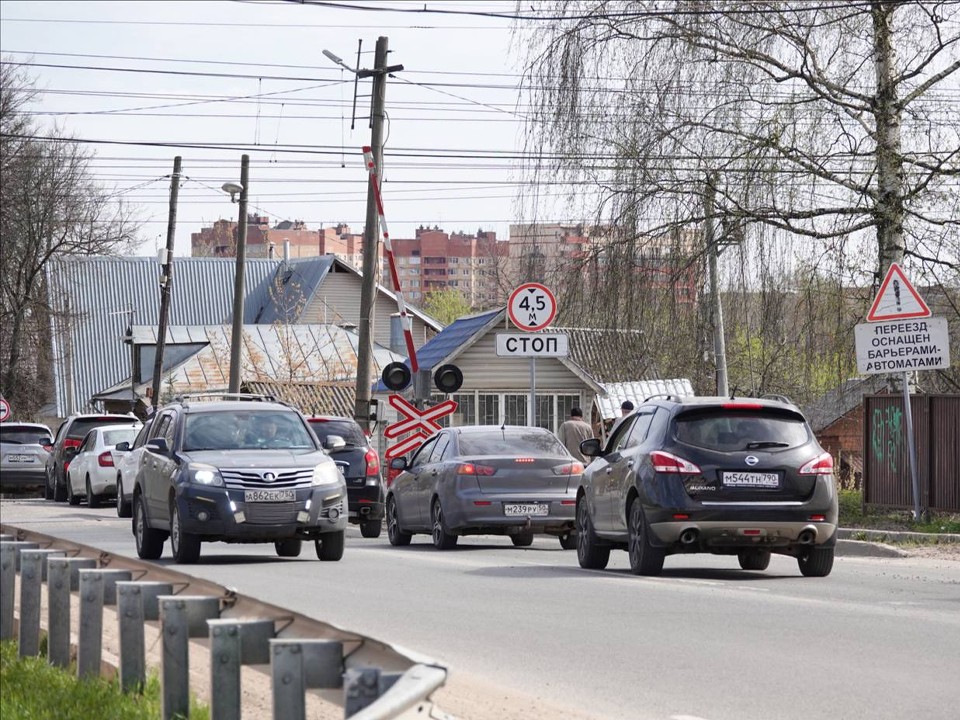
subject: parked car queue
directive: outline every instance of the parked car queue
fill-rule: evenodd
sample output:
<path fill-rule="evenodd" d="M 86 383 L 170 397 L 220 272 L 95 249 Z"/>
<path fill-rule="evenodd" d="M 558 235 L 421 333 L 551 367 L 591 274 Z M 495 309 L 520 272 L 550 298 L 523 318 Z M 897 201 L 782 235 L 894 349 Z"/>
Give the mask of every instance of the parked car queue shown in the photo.
<path fill-rule="evenodd" d="M 656 576 L 670 555 L 700 553 L 735 556 L 742 570 L 765 570 L 773 553 L 794 557 L 803 576 L 828 576 L 833 566 L 838 511 L 831 456 L 820 447 L 800 410 L 785 400 L 746 398 L 686 398 L 666 396 L 648 399 L 618 423 L 605 444 L 593 437 L 580 443 L 586 464 L 575 459 L 549 430 L 509 426 L 465 426 L 442 429 L 429 438 L 408 458 L 395 458 L 388 464 L 396 479 L 384 490 L 376 456 L 352 420 L 330 416 L 299 417 L 342 478 L 355 476 L 353 496 L 343 509 L 366 537 L 379 536 L 379 508 L 384 513 L 390 545 L 407 546 L 417 534 L 425 534 L 439 551 L 453 549 L 462 535 L 507 535 L 516 547 L 530 546 L 536 533 L 557 536 L 563 549 L 576 549 L 581 568 L 604 569 L 613 550 L 626 549 L 632 573 Z M 112 451 L 120 516 L 133 504 L 142 473 L 124 467 L 138 449 L 143 453 L 177 453 L 170 443 L 155 444 L 158 429 L 143 428 Z M 203 533 L 176 528 L 168 514 L 147 555 L 158 555 L 157 539 L 186 535 L 194 551 L 174 554 L 195 562 Z M 266 494 L 257 511 L 271 515 L 291 498 Z M 279 556 L 295 556 L 292 539 L 276 542 Z M 159 529 L 145 526 L 148 511 L 138 520 L 134 507 L 134 532 Z M 262 457 L 272 447 L 259 445 L 245 449 Z M 236 501 L 223 512 L 236 515 Z M 71 477 L 71 493 L 81 494 Z M 350 447 L 358 452 L 336 458 Z M 134 488 L 129 491 L 127 479 L 132 473 Z M 196 483 L 198 477 L 186 477 L 185 484 Z M 213 534 L 208 540 L 227 539 Z"/>

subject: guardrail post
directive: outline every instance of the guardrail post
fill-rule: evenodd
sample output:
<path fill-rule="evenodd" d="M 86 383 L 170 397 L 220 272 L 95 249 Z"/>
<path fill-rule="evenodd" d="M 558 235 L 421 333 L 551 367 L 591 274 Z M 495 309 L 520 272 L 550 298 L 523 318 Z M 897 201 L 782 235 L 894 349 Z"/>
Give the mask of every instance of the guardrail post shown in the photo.
<path fill-rule="evenodd" d="M 16 559 L 15 566 L 18 573 L 21 569 L 21 559 L 20 554 L 22 550 L 34 549 L 38 549 L 40 545 L 36 542 L 28 541 L 13 541 L 12 545 L 15 547 L 16 551 L 15 555 Z"/>
<path fill-rule="evenodd" d="M 177 714 L 189 717 L 189 638 L 194 637 L 205 637 L 208 633 L 206 621 L 218 617 L 220 611 L 219 598 L 203 596 L 160 596 L 158 600 L 160 613 L 162 644 L 161 688 L 162 692 L 162 719 L 173 720 Z"/>
<path fill-rule="evenodd" d="M 269 641 L 275 634 L 273 621 L 257 619 L 246 620 L 230 619 L 208 620 L 211 658 L 211 720 L 239 720 L 241 713 L 240 669 L 242 664 L 263 664 L 270 662 Z"/>
<path fill-rule="evenodd" d="M 349 668 L 344 674 L 344 707 L 345 717 L 348 718 L 372 704 L 399 678 L 399 674 L 381 675 L 381 669 L 373 667 Z"/>
<path fill-rule="evenodd" d="M 67 668 L 70 662 L 71 592 L 79 587 L 79 569 L 95 569 L 97 560 L 90 558 L 75 558 L 51 557 L 48 561 L 47 593 L 48 597 L 48 645 L 47 650 L 48 660 L 52 665 Z"/>
<path fill-rule="evenodd" d="M 146 620 L 157 620 L 159 616 L 158 596 L 172 593 L 172 583 L 143 581 L 120 581 L 116 583 L 120 648 L 119 679 L 122 692 L 141 692 L 146 681 L 145 641 L 144 624 Z"/>
<path fill-rule="evenodd" d="M 77 665 L 78 677 L 82 678 L 99 675 L 102 652 L 102 619 L 104 578 L 97 569 L 84 569 L 79 571 L 79 585 L 80 605 Z"/>
<path fill-rule="evenodd" d="M 380 695 L 372 704 L 368 704 L 353 715 L 347 714 L 354 720 L 385 720 L 389 718 L 406 717 L 405 713 L 414 709 L 418 716 L 433 717 L 428 700 L 433 691 L 442 686 L 446 679 L 446 669 L 435 665 L 417 664 L 402 674 L 396 673 L 379 673 L 378 691 Z"/>
<path fill-rule="evenodd" d="M 46 561 L 49 556 L 55 554 L 63 555 L 63 551 L 56 550 L 24 549 L 19 550 L 21 565 L 21 585 L 19 643 L 19 656 L 24 657 L 39 655 L 41 587 Z"/>
<path fill-rule="evenodd" d="M 269 642 L 273 693 L 273 717 L 285 720 L 304 720 L 306 713 L 305 690 L 309 688 L 338 688 L 342 686 L 343 659 L 343 645 L 341 641 L 321 640 L 297 640 L 275 639 Z"/>
<path fill-rule="evenodd" d="M 0 640 L 8 640 L 14 638 L 14 622 L 16 571 L 16 547 L 12 541 L 1 541 L 0 546 Z"/>
<path fill-rule="evenodd" d="M 103 622 L 103 606 L 116 604 L 116 585 L 118 581 L 130 580 L 132 573 L 128 570 L 94 569 L 83 569 L 79 571 L 80 615 L 78 650 L 78 677 L 99 676 L 101 669 Z"/>

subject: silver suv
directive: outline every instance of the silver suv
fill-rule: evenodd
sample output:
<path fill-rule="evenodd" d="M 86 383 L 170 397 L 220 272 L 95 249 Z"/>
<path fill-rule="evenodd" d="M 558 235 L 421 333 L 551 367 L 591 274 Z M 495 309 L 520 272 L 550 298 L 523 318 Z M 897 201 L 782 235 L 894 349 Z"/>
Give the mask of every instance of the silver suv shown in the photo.
<path fill-rule="evenodd" d="M 334 561 L 342 559 L 348 512 L 345 480 L 333 460 L 324 452 L 301 413 L 288 405 L 255 396 L 222 396 L 230 399 L 198 402 L 196 397 L 181 398 L 158 411 L 135 478 L 132 501 L 132 528 L 139 558 L 156 560 L 162 554 L 164 542 L 169 536 L 173 557 L 179 564 L 198 561 L 202 542 L 253 543 L 273 542 L 279 557 L 298 557 L 304 539 L 313 539 L 319 560 Z"/>

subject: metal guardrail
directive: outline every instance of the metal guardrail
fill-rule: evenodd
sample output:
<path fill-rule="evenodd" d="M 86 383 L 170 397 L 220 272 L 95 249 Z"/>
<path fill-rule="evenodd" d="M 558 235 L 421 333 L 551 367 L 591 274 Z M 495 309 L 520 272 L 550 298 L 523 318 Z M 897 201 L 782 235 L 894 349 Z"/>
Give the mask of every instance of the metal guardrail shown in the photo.
<path fill-rule="evenodd" d="M 447 717 L 433 709 L 428 697 L 446 681 L 447 669 L 432 661 L 418 661 L 388 644 L 237 594 L 229 589 L 149 563 L 111 555 L 93 548 L 11 526 L 0 525 L 0 640 L 17 639 L 19 656 L 39 656 L 41 632 L 41 595 L 44 582 L 47 589 L 47 658 L 51 664 L 68 669 L 71 655 L 71 600 L 74 592 L 80 597 L 76 671 L 80 679 L 101 674 L 104 607 L 116 606 L 119 631 L 119 683 L 124 692 L 140 692 L 146 680 L 145 626 L 159 622 L 161 649 L 160 679 L 163 720 L 189 715 L 189 646 L 192 639 L 206 639 L 210 649 L 210 720 L 238 720 L 241 716 L 241 665 L 270 665 L 273 718 L 286 720 L 306 717 L 306 694 L 311 691 L 343 704 L 344 717 L 366 720 L 412 717 Z M 19 604 L 14 591 L 17 572 L 20 576 Z"/>

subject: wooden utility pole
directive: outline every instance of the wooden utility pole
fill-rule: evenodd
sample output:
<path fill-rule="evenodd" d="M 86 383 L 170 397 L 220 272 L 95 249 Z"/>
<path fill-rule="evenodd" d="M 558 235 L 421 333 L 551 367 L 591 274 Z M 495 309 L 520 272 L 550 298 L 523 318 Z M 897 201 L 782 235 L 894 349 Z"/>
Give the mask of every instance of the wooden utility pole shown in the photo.
<path fill-rule="evenodd" d="M 715 196 L 714 177 L 708 177 L 706 192 L 704 199 L 704 231 L 710 278 L 710 303 L 714 337 L 714 351 L 716 367 L 716 377 L 717 395 L 722 396 L 728 396 L 728 384 L 722 307 L 719 284 L 718 257 L 719 250 L 714 228 Z"/>
<path fill-rule="evenodd" d="M 173 171 L 171 178 L 168 223 L 164 260 L 160 282 L 161 286 L 161 299 L 157 341 L 154 366 L 151 404 L 154 410 L 159 406 L 160 396 L 160 390 L 164 350 L 172 288 L 173 252 L 174 252 L 178 194 L 181 175 L 181 156 L 175 156 Z M 136 371 L 131 365 L 131 376 Z M 136 398 L 131 398 L 134 403 Z"/>
<path fill-rule="evenodd" d="M 375 192 L 372 182 L 368 185 L 367 208 L 363 244 L 362 280 L 360 314 L 358 326 L 357 378 L 354 417 L 364 430 L 369 430 L 372 375 L 372 351 L 379 253 L 378 211 Z M 383 172 L 383 125 L 385 109 L 386 74 L 395 69 L 387 67 L 388 37 L 380 36 L 377 41 L 375 53 L 375 65 L 373 70 L 357 70 L 357 77 L 373 76 L 373 88 L 371 106 L 371 146 L 375 164 L 379 172 Z"/>
<path fill-rule="evenodd" d="M 241 161 L 241 173 L 239 199 L 239 212 L 237 236 L 236 262 L 232 328 L 231 341 L 231 354 L 229 384 L 228 392 L 238 394 L 240 389 L 242 334 L 244 307 L 245 279 L 245 262 L 247 231 L 247 210 L 249 163 L 249 155 L 243 154 Z"/>

